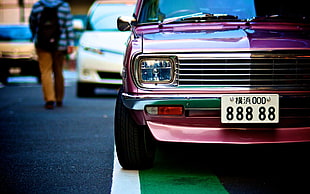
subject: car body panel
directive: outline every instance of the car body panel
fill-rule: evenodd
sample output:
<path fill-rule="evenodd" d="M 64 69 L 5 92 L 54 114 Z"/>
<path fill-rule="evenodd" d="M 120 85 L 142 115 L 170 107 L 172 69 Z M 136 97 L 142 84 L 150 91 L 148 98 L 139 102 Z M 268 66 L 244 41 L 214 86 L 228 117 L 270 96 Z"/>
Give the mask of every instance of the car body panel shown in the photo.
<path fill-rule="evenodd" d="M 259 29 L 254 24 L 238 23 L 226 25 L 225 23 L 215 23 L 217 24 L 199 25 L 191 24 L 190 28 L 178 25 L 172 25 L 166 28 L 165 27 L 161 28 L 160 32 L 154 32 L 153 30 L 138 28 L 137 31 L 143 31 L 143 53 L 161 52 L 191 52 L 234 51 L 267 50 L 283 50 L 304 49 L 308 50 L 310 45 L 309 34 L 305 32 L 303 28 L 300 28 L 300 25 L 295 25 L 289 24 L 286 26 L 274 24 L 267 24 L 273 26 L 273 28 Z M 305 26 L 305 28 L 309 31 L 309 26 Z M 287 26 L 291 27 L 290 31 Z"/>
<path fill-rule="evenodd" d="M 4 25 L 0 25 L 0 64 L 1 62 L 0 69 L 0 82 L 6 84 L 8 81 L 8 77 L 12 76 L 21 75 L 29 75 L 36 76 L 40 82 L 40 73 L 38 61 L 34 44 L 30 41 L 31 37 L 31 33 L 28 24 L 16 24 L 8 25 Z"/>
<path fill-rule="evenodd" d="M 82 35 L 79 42 L 79 46 L 77 54 L 78 81 L 78 90 L 82 91 L 77 93 L 81 96 L 88 95 L 87 92 L 94 93 L 90 90 L 84 91 L 84 87 L 88 88 L 101 87 L 108 87 L 119 88 L 122 83 L 121 77 L 122 67 L 122 63 L 127 40 L 130 34 L 129 32 L 120 32 L 112 25 L 116 19 L 111 18 L 119 11 L 114 7 L 120 6 L 121 10 L 129 10 L 133 8 L 134 1 L 95 1 L 89 10 L 87 29 Z M 106 9 L 106 11 L 111 11 L 111 14 L 105 13 L 100 9 Z M 81 90 L 79 87 L 79 85 L 83 85 Z M 109 10 L 109 6 L 114 8 Z M 123 13 L 119 13 L 120 16 Z M 124 7 L 128 6 L 128 8 Z"/>
<path fill-rule="evenodd" d="M 196 143 L 222 143 L 245 144 L 304 142 L 310 141 L 310 48 L 310 23 L 282 22 L 257 22 L 253 20 L 240 22 L 190 22 L 147 24 L 133 26 L 134 33 L 128 43 L 124 61 L 122 102 L 131 112 L 132 117 L 138 125 L 148 126 L 155 139 L 160 141 Z M 221 106 L 222 96 L 229 94 L 279 94 L 279 123 L 273 124 L 258 123 L 254 124 L 226 124 L 221 122 Z M 165 86 L 158 84 L 144 86 L 139 83 L 136 70 L 139 64 L 137 61 L 142 57 L 154 59 L 155 58 L 174 56 L 178 59 L 176 86 Z M 218 73 L 210 76 L 226 76 L 213 81 L 230 80 L 226 77 L 232 76 L 234 71 L 247 71 L 246 75 L 240 74 L 240 80 L 246 80 L 245 76 L 249 76 L 247 84 L 239 84 L 237 78 L 225 84 L 204 84 L 205 80 L 209 80 L 208 73 L 217 65 L 222 65 L 227 71 L 217 68 Z M 172 107 L 177 106 L 184 107 L 183 115 L 152 115 L 147 111 L 147 107 L 158 107 L 160 106 Z M 185 73 L 184 66 L 193 66 L 192 71 L 198 66 L 206 68 L 206 70 L 201 70 L 201 84 L 195 80 L 186 82 L 182 80 Z M 138 19 L 143 1 L 138 0 L 135 14 Z M 239 63 L 249 69 L 240 68 L 234 70 L 232 67 Z M 210 62 L 212 68 L 207 67 Z M 255 85 L 256 78 L 259 83 Z M 256 73 L 256 68 L 260 69 Z M 271 80 L 270 84 L 266 83 Z"/>
<path fill-rule="evenodd" d="M 281 143 L 308 141 L 309 135 L 309 122 L 310 117 L 309 110 L 310 112 L 309 104 L 310 98 L 303 95 L 310 94 L 309 90 L 308 93 L 302 93 L 302 96 L 297 93 L 282 93 L 280 100 L 281 104 L 280 114 L 280 120 L 279 124 L 238 124 L 225 124 L 221 123 L 221 100 L 222 94 L 188 94 L 159 94 L 133 95 L 123 94 L 124 104 L 126 107 L 133 111 L 134 117 L 139 125 L 147 125 L 157 140 L 161 141 L 182 142 L 205 143 Z M 145 111 L 145 107 L 150 106 L 175 106 L 175 105 L 184 107 L 184 114 L 180 116 L 164 116 L 150 115 Z M 283 106 L 282 104 L 293 104 L 297 98 L 301 101 L 298 107 Z M 270 139 L 269 134 L 277 135 L 278 138 Z M 249 138 L 243 138 L 242 134 L 246 135 L 249 131 Z M 303 111 L 303 117 L 297 114 L 298 111 Z M 255 136 L 261 132 L 265 132 L 258 137 Z M 272 134 L 271 131 L 276 132 Z"/>
<path fill-rule="evenodd" d="M 37 56 L 35 52 L 35 48 L 33 43 L 29 42 L 0 42 L 0 54 L 1 58 L 20 59 L 30 59 L 37 60 Z"/>
<path fill-rule="evenodd" d="M 185 126 L 177 123 L 173 124 L 169 124 L 161 122 L 154 122 L 148 121 L 147 123 L 153 134 L 155 138 L 159 141 L 190 143 L 212 143 L 223 144 L 221 143 L 230 144 L 256 144 L 277 143 L 308 142 L 310 137 L 309 134 L 310 127 L 291 128 L 291 130 L 284 128 L 222 128 L 214 127 L 216 128 L 208 127 Z"/>
<path fill-rule="evenodd" d="M 116 80 L 106 79 L 100 77 L 98 72 L 109 72 L 121 75 L 122 64 L 125 47 L 125 43 L 130 35 L 128 32 L 117 32 L 119 33 L 111 32 L 105 32 L 89 31 L 85 31 L 80 40 L 80 45 L 77 56 L 79 75 L 79 81 L 96 83 L 111 84 L 115 84 L 119 85 L 122 83 L 120 79 Z M 87 71 L 87 73 L 83 72 Z"/>

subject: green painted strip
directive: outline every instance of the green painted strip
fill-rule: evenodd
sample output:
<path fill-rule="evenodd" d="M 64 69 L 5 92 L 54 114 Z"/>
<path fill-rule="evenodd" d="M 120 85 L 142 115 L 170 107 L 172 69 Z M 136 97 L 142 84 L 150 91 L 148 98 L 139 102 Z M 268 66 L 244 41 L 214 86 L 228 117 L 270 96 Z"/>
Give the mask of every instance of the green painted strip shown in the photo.
<path fill-rule="evenodd" d="M 161 99 L 151 104 L 153 105 L 182 105 L 186 108 L 220 108 L 221 106 L 221 102 L 220 98 L 207 98 L 203 99 L 189 99 L 191 100 L 185 99 L 167 100 Z"/>
<path fill-rule="evenodd" d="M 228 193 L 220 182 L 216 175 L 215 175 L 206 168 L 204 166 L 201 170 L 201 166 L 179 164 L 178 162 L 165 162 L 165 159 L 163 157 L 162 162 L 158 161 L 155 164 L 154 168 L 147 170 L 139 171 L 140 182 L 141 194 L 163 194 L 167 193 L 172 194 L 193 194 L 200 193 L 206 194 L 210 193 L 215 194 L 226 194 Z"/>

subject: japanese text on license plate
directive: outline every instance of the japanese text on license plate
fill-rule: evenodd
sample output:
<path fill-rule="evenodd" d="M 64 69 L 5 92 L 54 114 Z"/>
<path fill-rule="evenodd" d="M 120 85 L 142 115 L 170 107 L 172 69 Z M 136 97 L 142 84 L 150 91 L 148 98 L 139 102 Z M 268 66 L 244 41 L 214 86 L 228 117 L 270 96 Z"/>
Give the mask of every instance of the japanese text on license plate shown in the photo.
<path fill-rule="evenodd" d="M 279 123 L 279 95 L 275 94 L 270 94 L 262 95 L 242 94 L 240 95 L 223 95 L 221 101 L 221 122 L 224 123 Z"/>

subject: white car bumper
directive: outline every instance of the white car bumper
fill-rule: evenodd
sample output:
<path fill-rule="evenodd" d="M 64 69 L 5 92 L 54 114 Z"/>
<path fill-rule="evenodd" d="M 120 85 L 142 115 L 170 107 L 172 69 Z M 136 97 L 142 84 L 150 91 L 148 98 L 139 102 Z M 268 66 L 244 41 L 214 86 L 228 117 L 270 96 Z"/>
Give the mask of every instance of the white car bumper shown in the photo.
<path fill-rule="evenodd" d="M 92 83 L 105 84 L 115 84 L 119 85 L 122 84 L 121 76 L 121 72 L 123 59 L 123 54 L 109 51 L 98 51 L 90 50 L 87 48 L 81 46 L 78 51 L 77 61 L 78 67 L 78 82 Z"/>

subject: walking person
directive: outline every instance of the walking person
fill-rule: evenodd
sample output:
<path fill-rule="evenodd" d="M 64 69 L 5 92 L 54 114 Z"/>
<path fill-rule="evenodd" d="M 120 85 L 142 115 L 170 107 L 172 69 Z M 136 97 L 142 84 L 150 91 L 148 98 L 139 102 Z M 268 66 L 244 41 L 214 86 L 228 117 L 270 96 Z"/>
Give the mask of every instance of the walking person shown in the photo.
<path fill-rule="evenodd" d="M 53 109 L 55 105 L 55 102 L 58 107 L 61 107 L 63 103 L 64 93 L 64 88 L 63 65 L 65 55 L 73 52 L 74 38 L 71 9 L 68 3 L 61 0 L 40 0 L 33 5 L 33 7 L 29 19 L 30 28 L 32 32 L 32 37 L 35 44 L 41 73 L 42 87 L 45 103 L 45 109 Z"/>

